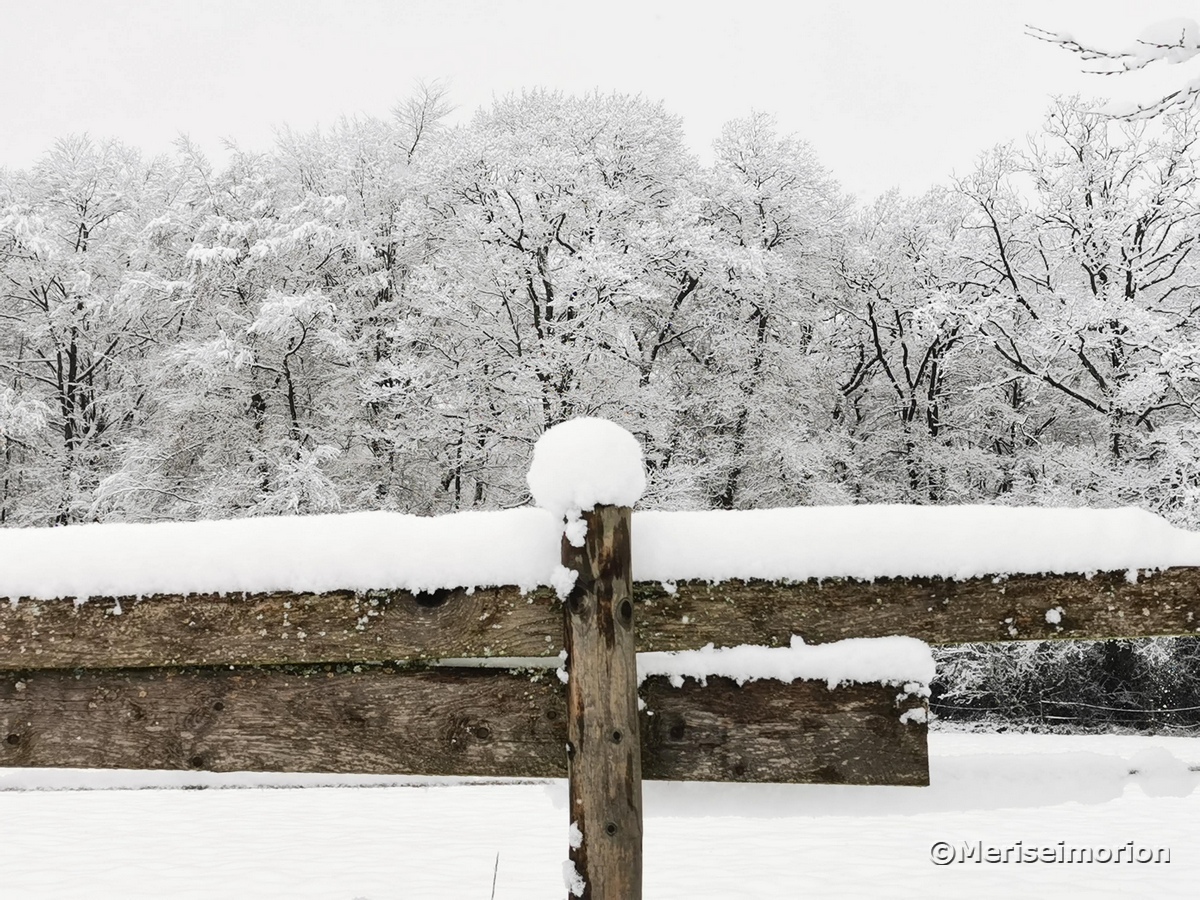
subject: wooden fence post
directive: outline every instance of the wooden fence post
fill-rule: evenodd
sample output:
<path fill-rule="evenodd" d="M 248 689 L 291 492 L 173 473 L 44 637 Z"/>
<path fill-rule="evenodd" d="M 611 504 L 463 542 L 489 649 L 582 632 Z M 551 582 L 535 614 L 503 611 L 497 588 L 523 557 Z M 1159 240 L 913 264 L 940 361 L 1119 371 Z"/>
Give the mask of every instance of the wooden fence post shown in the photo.
<path fill-rule="evenodd" d="M 642 893 L 642 830 L 641 763 L 631 569 L 631 508 L 601 505 L 582 514 L 588 528 L 583 547 L 574 547 L 564 534 L 561 554 L 562 564 L 579 575 L 564 605 L 567 684 L 569 805 L 571 824 L 570 859 L 582 881 L 582 894 L 577 881 L 571 893 L 588 900 L 640 900 Z"/>

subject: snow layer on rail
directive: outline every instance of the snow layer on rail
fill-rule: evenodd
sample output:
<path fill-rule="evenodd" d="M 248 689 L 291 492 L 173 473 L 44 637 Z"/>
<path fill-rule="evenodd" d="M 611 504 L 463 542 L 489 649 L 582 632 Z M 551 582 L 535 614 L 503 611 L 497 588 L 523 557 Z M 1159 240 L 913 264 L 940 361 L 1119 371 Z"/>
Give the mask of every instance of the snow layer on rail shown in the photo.
<path fill-rule="evenodd" d="M 945 507 L 893 505 L 865 505 L 794 508 L 752 511 L 676 512 L 635 512 L 632 528 L 634 578 L 647 581 L 761 579 L 925 577 L 965 578 L 1022 573 L 1082 573 L 1200 565 L 1200 534 L 1177 529 L 1158 516 L 1136 508 L 1103 509 L 1010 507 L 974 505 Z"/>
<path fill-rule="evenodd" d="M 515 585 L 527 590 L 552 583 L 559 567 L 561 526 L 545 510 L 527 509 L 493 512 L 467 512 L 435 518 L 379 512 L 157 524 L 93 524 L 43 529 L 0 529 L 0 596 L 49 598 L 226 592 L 309 591 L 391 589 L 427 591 L 450 587 Z"/>
<path fill-rule="evenodd" d="M 442 588 L 511 585 L 526 589 L 559 584 L 562 518 L 541 508 L 424 517 L 378 512 L 156 524 L 92 524 L 40 529 L 0 529 L 0 597 L 73 598 L 186 593 L 400 589 L 423 592 Z M 634 579 L 643 581 L 910 577 L 933 576 L 960 579 L 988 575 L 1114 571 L 1200 565 L 1200 535 L 1174 528 L 1158 516 L 1133 508 L 1101 510 L 973 506 L 948 507 L 856 506 L 721 512 L 634 512 L 632 530 Z"/>
<path fill-rule="evenodd" d="M 722 648 L 709 645 L 696 651 L 638 653 L 637 658 L 639 680 L 656 675 L 666 676 L 677 687 L 687 678 L 701 680 L 716 676 L 731 678 L 740 684 L 754 680 L 771 679 L 786 682 L 801 680 L 825 681 L 831 689 L 845 683 L 891 683 L 925 685 L 932 681 L 935 673 L 935 662 L 928 644 L 911 637 L 855 638 L 811 646 L 795 635 L 789 647 L 772 648 L 750 645 Z"/>

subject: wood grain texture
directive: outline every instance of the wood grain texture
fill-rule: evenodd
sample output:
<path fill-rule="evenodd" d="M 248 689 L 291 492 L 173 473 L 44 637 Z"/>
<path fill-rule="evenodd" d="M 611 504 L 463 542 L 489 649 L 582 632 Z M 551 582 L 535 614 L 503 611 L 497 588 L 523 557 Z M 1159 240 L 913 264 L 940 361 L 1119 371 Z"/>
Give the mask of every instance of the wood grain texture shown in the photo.
<path fill-rule="evenodd" d="M 306 669 L 157 669 L 92 672 L 42 671 L 0 673 L 0 767 L 136 768 L 182 770 L 565 777 L 567 740 L 565 687 L 549 672 L 538 677 L 496 670 L 352 668 L 331 666 Z M 867 784 L 925 784 L 929 780 L 924 725 L 899 723 L 903 711 L 923 704 L 916 698 L 897 701 L 898 689 L 877 685 L 850 686 L 831 691 L 822 683 L 757 681 L 740 687 L 725 679 L 711 679 L 706 688 L 689 681 L 679 690 L 657 677 L 641 685 L 647 707 L 639 716 L 645 777 L 654 779 Z"/>
<path fill-rule="evenodd" d="M 848 638 L 908 635 L 936 644 L 1043 639 L 1098 639 L 1200 634 L 1200 568 L 1173 568 L 1153 574 L 1144 573 L 1132 584 L 1122 571 L 1092 575 L 1019 575 L 958 581 L 938 578 L 882 579 L 872 582 L 841 580 L 779 584 L 767 582 L 678 582 L 673 593 L 656 584 L 636 583 L 639 650 L 691 649 L 711 641 L 721 647 L 746 643 L 785 647 L 794 633 L 812 644 Z M 1046 620 L 1051 609 L 1062 609 L 1057 624 Z"/>
<path fill-rule="evenodd" d="M 554 656 L 562 647 L 561 612 L 553 607 L 554 591 L 545 589 L 523 595 L 514 587 L 411 594 L 406 591 L 291 593 L 94 598 L 78 606 L 71 600 L 0 602 L 0 668 L 107 668 L 171 666 L 307 664 L 501 656 Z"/>
<path fill-rule="evenodd" d="M 565 703 L 552 675 L 537 682 L 487 670 L 402 671 L 373 668 L 358 672 L 203 669 L 84 672 L 36 672 L 0 680 L 0 766 L 29 766 L 318 772 L 399 773 L 511 777 L 563 773 Z"/>
<path fill-rule="evenodd" d="M 642 720 L 643 776 L 649 779 L 878 785 L 928 785 L 926 701 L 897 689 L 871 685 L 848 685 L 831 690 L 822 682 L 796 682 L 786 685 L 766 680 L 738 685 L 730 679 L 712 676 L 704 686 L 690 679 L 677 689 L 662 678 L 648 679 L 641 692 L 646 706 Z M 919 709 L 918 722 L 901 722 L 902 714 Z"/>
<path fill-rule="evenodd" d="M 77 608 L 71 600 L 0 602 L 0 669 L 40 668 L 304 664 L 498 656 L 554 656 L 563 648 L 561 613 L 552 591 L 543 588 L 523 596 L 513 587 L 414 595 L 401 591 L 282 594 L 93 599 Z M 1174 568 L 1127 582 L 1125 572 L 1053 576 L 1021 575 L 998 580 L 884 579 L 873 582 L 834 580 L 781 584 L 769 582 L 679 582 L 673 594 L 654 583 L 633 583 L 637 640 L 640 651 L 694 649 L 711 642 L 721 647 L 742 644 L 786 645 L 793 633 L 814 644 L 843 638 L 907 634 L 935 644 L 1056 638 L 1092 639 L 1200 634 L 1200 568 Z M 1058 625 L 1046 621 L 1046 611 L 1060 606 L 1064 612 Z"/>
<path fill-rule="evenodd" d="M 640 900 L 642 893 L 642 780 L 636 654 L 634 641 L 629 507 L 602 505 L 581 514 L 587 529 L 582 547 L 575 547 L 563 536 L 560 553 L 563 566 L 577 573 L 575 584 L 563 604 L 567 681 L 566 687 L 569 816 L 582 837 L 577 846 L 569 846 L 569 857 L 584 882 L 581 900 Z"/>

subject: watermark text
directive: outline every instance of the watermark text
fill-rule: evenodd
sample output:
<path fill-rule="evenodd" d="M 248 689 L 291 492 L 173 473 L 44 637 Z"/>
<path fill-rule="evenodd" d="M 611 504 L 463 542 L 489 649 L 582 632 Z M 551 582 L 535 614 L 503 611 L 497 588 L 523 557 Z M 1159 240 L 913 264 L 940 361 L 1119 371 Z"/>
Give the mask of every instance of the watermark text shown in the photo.
<path fill-rule="evenodd" d="M 1144 846 L 1131 841 L 1118 845 L 1075 845 L 1062 840 L 1052 844 L 1028 843 L 1021 841 L 1003 845 L 988 844 L 983 841 L 937 841 L 930 847 L 929 856 L 932 863 L 941 866 L 967 863 L 986 864 L 1162 864 L 1171 862 L 1170 848 Z"/>

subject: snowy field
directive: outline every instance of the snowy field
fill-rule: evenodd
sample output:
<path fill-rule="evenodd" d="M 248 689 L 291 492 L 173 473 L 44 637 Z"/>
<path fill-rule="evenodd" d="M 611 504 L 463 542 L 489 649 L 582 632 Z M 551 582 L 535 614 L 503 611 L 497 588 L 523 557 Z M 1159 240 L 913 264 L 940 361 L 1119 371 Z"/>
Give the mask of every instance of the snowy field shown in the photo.
<path fill-rule="evenodd" d="M 1200 771 L 1200 740 L 1159 738 L 931 733 L 931 788 L 684 784 L 648 782 L 645 786 L 645 894 L 646 900 L 817 897 L 1193 897 L 1200 877 Z M 9 900 L 100 898 L 223 898 L 353 900 L 488 900 L 509 900 L 562 899 L 561 862 L 566 856 L 565 782 L 481 783 L 427 779 L 396 781 L 338 778 L 335 786 L 274 790 L 246 784 L 302 784 L 296 777 L 191 773 L 86 773 L 0 769 L 0 895 Z M 1022 841 L 1008 862 L 931 862 L 931 848 L 940 841 L 1000 852 Z M 1061 846 L 1121 857 L 1112 863 L 1015 862 L 1024 849 L 1057 854 Z M 1126 863 L 1129 853 L 1169 848 L 1169 862 Z M 241 784 L 243 790 L 123 790 L 118 788 Z M 32 790 L 100 786 L 102 790 Z"/>

